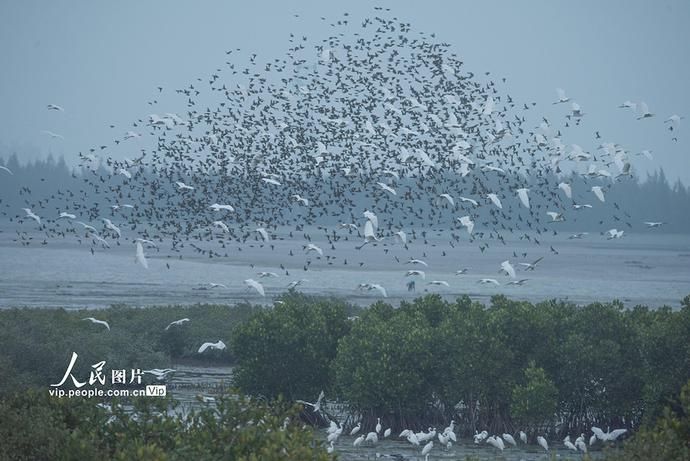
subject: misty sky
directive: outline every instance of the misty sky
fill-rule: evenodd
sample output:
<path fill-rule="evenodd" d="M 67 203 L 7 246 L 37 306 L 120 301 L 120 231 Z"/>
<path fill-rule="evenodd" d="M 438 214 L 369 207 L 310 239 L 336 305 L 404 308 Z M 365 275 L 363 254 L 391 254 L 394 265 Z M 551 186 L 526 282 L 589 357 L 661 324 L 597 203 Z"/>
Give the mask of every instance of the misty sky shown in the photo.
<path fill-rule="evenodd" d="M 0 104 L 0 156 L 16 152 L 23 160 L 53 153 L 76 163 L 77 153 L 122 137 L 134 121 L 151 113 L 184 112 L 186 108 L 179 98 L 158 93 L 157 86 L 164 86 L 169 94 L 225 66 L 225 50 L 237 48 L 258 53 L 260 63 L 283 55 L 289 46 L 287 39 L 290 32 L 311 37 L 314 43 L 329 35 L 330 26 L 319 17 L 336 18 L 348 10 L 356 28 L 364 16 L 375 14 L 370 1 L 327 2 L 323 1 L 262 2 L 206 1 L 40 1 L 0 2 Z M 397 1 L 387 0 L 375 4 L 390 7 L 400 20 L 412 23 L 413 29 L 436 33 L 438 41 L 449 42 L 471 72 L 485 72 L 509 79 L 503 87 L 518 101 L 535 101 L 546 117 L 562 117 L 567 108 L 550 104 L 556 99 L 555 87 L 562 87 L 586 112 L 582 126 L 563 139 L 564 144 L 577 143 L 592 151 L 602 141 L 619 142 L 633 154 L 647 148 L 653 152 L 654 162 L 633 156 L 636 169 L 663 167 L 671 180 L 678 178 L 690 186 L 690 119 L 683 120 L 674 143 L 663 121 L 673 114 L 690 116 L 690 61 L 690 1 L 648 1 L 644 0 L 598 1 Z M 625 100 L 646 101 L 655 118 L 638 121 L 633 113 L 616 107 Z M 64 114 L 46 110 L 47 103 L 64 106 Z M 40 131 L 49 130 L 64 136 L 65 140 L 51 138 Z M 160 103 L 154 108 L 146 103 L 155 97 Z M 602 139 L 594 140 L 594 131 L 600 131 Z M 134 156 L 121 150 L 112 155 Z"/>

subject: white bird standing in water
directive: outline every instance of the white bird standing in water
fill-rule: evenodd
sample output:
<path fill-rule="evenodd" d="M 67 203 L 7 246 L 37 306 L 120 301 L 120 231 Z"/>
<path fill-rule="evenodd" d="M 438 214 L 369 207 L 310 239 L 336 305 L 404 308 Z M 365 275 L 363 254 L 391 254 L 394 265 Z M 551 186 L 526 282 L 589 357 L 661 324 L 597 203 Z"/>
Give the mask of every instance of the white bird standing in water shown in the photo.
<path fill-rule="evenodd" d="M 540 436 L 538 436 L 537 439 L 538 444 L 546 451 L 548 452 L 549 448 L 548 447 L 548 443 L 544 437 Z"/>

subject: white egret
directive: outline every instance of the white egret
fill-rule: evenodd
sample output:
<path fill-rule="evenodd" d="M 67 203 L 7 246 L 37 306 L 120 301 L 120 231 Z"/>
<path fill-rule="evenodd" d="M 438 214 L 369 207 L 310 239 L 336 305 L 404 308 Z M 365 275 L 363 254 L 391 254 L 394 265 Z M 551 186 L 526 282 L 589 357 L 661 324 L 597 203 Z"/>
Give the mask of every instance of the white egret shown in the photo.
<path fill-rule="evenodd" d="M 525 207 L 525 208 L 529 209 L 530 207 L 529 199 L 528 195 L 529 189 L 525 188 L 520 188 L 516 190 L 516 191 L 520 200 Z"/>
<path fill-rule="evenodd" d="M 226 347 L 222 340 L 218 340 L 216 343 L 208 342 L 202 344 L 198 350 L 198 353 L 202 353 L 208 349 L 224 350 Z"/>
<path fill-rule="evenodd" d="M 253 289 L 257 291 L 261 296 L 265 296 L 265 293 L 263 285 L 259 282 L 256 281 L 252 279 L 247 279 L 243 281 L 245 282 L 244 283 L 248 288 L 249 289 Z"/>
<path fill-rule="evenodd" d="M 537 439 L 538 444 L 546 451 L 548 451 L 548 443 L 544 437 L 540 436 L 538 436 Z"/>
<path fill-rule="evenodd" d="M 522 266 L 523 266 L 525 271 L 533 271 L 536 267 L 539 262 L 543 260 L 543 257 L 540 257 L 533 262 L 531 263 L 517 263 Z"/>
<path fill-rule="evenodd" d="M 428 285 L 441 286 L 449 287 L 449 283 L 447 281 L 439 280 L 435 280 L 428 282 Z"/>
<path fill-rule="evenodd" d="M 221 204 L 215 203 L 211 205 L 210 204 L 209 208 L 217 212 L 223 210 L 230 212 L 235 212 L 234 208 L 230 205 L 226 204 Z"/>
<path fill-rule="evenodd" d="M 35 220 L 40 226 L 41 222 L 41 218 L 33 212 L 32 211 L 31 209 L 27 208 L 22 208 L 22 209 L 25 213 L 25 218 L 29 218 Z"/>
<path fill-rule="evenodd" d="M 421 270 L 409 270 L 406 272 L 406 276 L 419 276 L 423 279 L 425 279 L 425 272 Z"/>
<path fill-rule="evenodd" d="M 11 175 L 13 175 L 13 172 L 8 168 L 4 166 L 0 165 L 0 170 L 1 170 L 5 171 Z"/>
<path fill-rule="evenodd" d="M 565 194 L 567 198 L 572 199 L 572 190 L 570 184 L 562 182 L 558 184 L 558 188 L 562 190 Z"/>
<path fill-rule="evenodd" d="M 81 319 L 84 320 L 88 320 L 95 324 L 100 324 L 106 327 L 108 331 L 110 328 L 109 324 L 105 321 L 96 319 L 97 318 L 92 317 L 89 317 Z"/>
<path fill-rule="evenodd" d="M 570 98 L 566 96 L 566 95 L 565 91 L 561 88 L 556 88 L 557 96 L 558 96 L 558 100 L 552 103 L 555 104 L 564 103 L 570 101 Z"/>
<path fill-rule="evenodd" d="M 312 243 L 310 243 L 306 245 L 305 244 L 304 248 L 307 253 L 313 251 L 320 255 L 318 256 L 323 256 L 323 250 L 319 247 Z"/>
<path fill-rule="evenodd" d="M 474 221 L 469 217 L 471 216 L 462 216 L 464 217 L 457 218 L 461 224 L 462 226 L 466 227 L 468 233 L 471 237 L 473 231 L 474 225 Z"/>
<path fill-rule="evenodd" d="M 417 259 L 411 258 L 405 263 L 407 264 L 424 265 L 422 266 L 428 267 L 428 264 L 424 261 L 420 259 Z"/>
<path fill-rule="evenodd" d="M 309 200 L 303 197 L 298 194 L 294 194 L 290 196 L 294 201 L 300 203 L 305 206 L 309 206 Z"/>
<path fill-rule="evenodd" d="M 444 199 L 447 200 L 451 207 L 455 207 L 455 202 L 453 198 L 453 197 L 446 193 L 442 194 L 440 194 L 439 197 Z"/>
<path fill-rule="evenodd" d="M 521 430 L 519 433 L 519 437 L 521 441 L 525 444 L 527 444 L 527 436 L 525 432 Z"/>
<path fill-rule="evenodd" d="M 605 199 L 603 191 L 601 187 L 602 186 L 594 186 L 590 189 L 601 202 L 605 202 Z"/>
<path fill-rule="evenodd" d="M 47 107 L 48 110 L 52 110 L 62 112 L 64 112 L 64 108 L 58 105 L 52 104 L 48 104 Z"/>
<path fill-rule="evenodd" d="M 60 213 L 57 219 L 61 219 L 65 218 L 70 219 L 76 219 L 76 215 L 65 212 L 60 212 Z"/>
<path fill-rule="evenodd" d="M 230 231 L 229 227 L 222 221 L 218 220 L 219 221 L 214 221 L 213 220 L 212 225 L 218 228 L 224 233 L 229 233 Z"/>
<path fill-rule="evenodd" d="M 393 195 L 397 195 L 396 190 L 384 183 L 380 182 L 378 182 L 377 185 L 383 190 L 392 194 Z"/>
<path fill-rule="evenodd" d="M 478 206 L 478 202 L 476 200 L 469 198 L 461 196 L 460 195 L 459 199 L 461 202 L 465 202 L 470 203 L 475 206 Z"/>
<path fill-rule="evenodd" d="M 502 209 L 502 205 L 500 200 L 496 194 L 494 193 L 489 193 L 488 195 L 487 193 L 487 198 L 489 198 L 493 204 L 499 208 L 500 209 Z"/>
<path fill-rule="evenodd" d="M 501 285 L 500 284 L 496 279 L 488 278 L 483 278 L 479 280 L 478 283 L 485 284 L 493 284 L 497 286 Z"/>
<path fill-rule="evenodd" d="M 143 246 L 141 242 L 137 241 L 135 242 L 136 248 L 136 261 L 140 264 L 146 269 L 148 269 L 148 262 L 145 256 Z"/>
<path fill-rule="evenodd" d="M 516 273 L 514 268 L 508 260 L 502 262 L 500 266 L 502 271 L 512 278 L 516 278 Z"/>
<path fill-rule="evenodd" d="M 397 241 L 398 241 L 404 245 L 407 243 L 407 234 L 402 230 L 400 230 L 393 234 L 395 236 Z"/>
<path fill-rule="evenodd" d="M 353 445 L 354 447 L 358 447 L 359 446 L 363 443 L 365 439 L 365 435 L 362 434 L 354 440 Z"/>
<path fill-rule="evenodd" d="M 169 328 L 173 326 L 177 326 L 181 325 L 186 322 L 188 322 L 191 320 L 188 318 L 183 318 L 172 322 L 166 326 L 164 330 L 168 330 Z"/>
<path fill-rule="evenodd" d="M 369 432 L 366 437 L 364 441 L 368 441 L 372 442 L 372 445 L 376 445 L 374 444 L 378 443 L 378 436 L 376 432 Z"/>
<path fill-rule="evenodd" d="M 314 403 L 307 402 L 302 400 L 297 400 L 298 403 L 302 403 L 302 404 L 311 406 L 313 410 L 311 411 L 315 412 L 319 412 L 321 407 L 321 403 L 325 396 L 324 391 L 322 390 L 319 395 L 316 402 Z"/>
<path fill-rule="evenodd" d="M 350 431 L 350 435 L 353 436 L 357 434 L 360 431 L 361 427 L 361 422 L 357 422 L 359 423 Z"/>
<path fill-rule="evenodd" d="M 261 237 L 265 242 L 270 240 L 270 236 L 265 229 L 266 228 L 260 227 L 256 229 L 255 228 L 254 232 L 259 233 Z"/>
<path fill-rule="evenodd" d="M 646 103 L 644 102 L 640 102 L 638 106 L 639 111 L 640 115 L 637 119 L 639 120 L 647 118 L 650 118 L 654 116 L 654 114 L 650 112 L 648 107 Z"/>
<path fill-rule="evenodd" d="M 121 236 L 121 232 L 119 228 L 111 222 L 111 220 L 107 218 L 102 218 L 106 228 L 116 233 L 119 239 Z"/>
<path fill-rule="evenodd" d="M 178 191 L 192 190 L 196 189 L 194 187 L 186 185 L 185 183 L 180 181 L 176 181 L 175 183 L 178 189 Z"/>
<path fill-rule="evenodd" d="M 551 222 L 561 222 L 565 221 L 565 219 L 562 213 L 554 212 L 549 210 L 546 214 L 550 216 L 552 220 Z"/>
<path fill-rule="evenodd" d="M 666 223 L 662 222 L 644 222 L 645 225 L 649 228 L 657 228 Z"/>
<path fill-rule="evenodd" d="M 428 454 L 431 450 L 433 447 L 434 443 L 433 441 L 429 441 L 423 448 L 421 454 L 424 456 Z"/>

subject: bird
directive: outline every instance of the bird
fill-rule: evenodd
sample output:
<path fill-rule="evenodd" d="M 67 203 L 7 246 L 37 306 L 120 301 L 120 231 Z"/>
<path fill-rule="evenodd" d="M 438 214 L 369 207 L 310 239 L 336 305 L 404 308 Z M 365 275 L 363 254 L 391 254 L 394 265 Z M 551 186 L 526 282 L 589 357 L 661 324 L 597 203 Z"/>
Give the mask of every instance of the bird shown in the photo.
<path fill-rule="evenodd" d="M 548 452 L 549 448 L 548 447 L 548 443 L 544 437 L 542 436 L 538 436 L 537 439 L 537 441 L 540 447 L 541 447 L 546 451 Z"/>
<path fill-rule="evenodd" d="M 501 435 L 503 436 L 502 437 L 505 441 L 506 442 L 514 446 L 517 446 L 517 444 L 515 440 L 512 436 L 513 435 L 505 433 Z"/>
<path fill-rule="evenodd" d="M 525 208 L 529 209 L 530 207 L 529 199 L 528 195 L 529 189 L 525 188 L 520 188 L 516 190 L 516 191 L 520 200 L 521 201 Z"/>
<path fill-rule="evenodd" d="M 173 326 L 177 326 L 181 325 L 186 322 L 188 322 L 191 320 L 188 318 L 183 318 L 172 322 L 166 326 L 164 330 L 169 330 L 169 328 Z"/>
<path fill-rule="evenodd" d="M 649 229 L 661 227 L 664 224 L 666 223 L 662 222 L 644 222 L 644 223 Z"/>
<path fill-rule="evenodd" d="M 298 403 L 302 403 L 302 404 L 311 406 L 313 412 L 319 412 L 321 407 L 321 403 L 325 395 L 323 390 L 322 390 L 319 395 L 315 403 L 312 403 L 301 400 L 297 400 Z"/>
<path fill-rule="evenodd" d="M 136 255 L 135 253 L 136 260 L 140 265 L 146 269 L 148 269 L 148 262 L 144 253 L 143 245 L 140 241 L 136 241 L 135 243 L 136 249 Z"/>
<path fill-rule="evenodd" d="M 478 283 L 485 284 L 493 284 L 497 286 L 501 285 L 500 284 L 496 279 L 487 278 L 483 278 L 479 280 Z"/>
<path fill-rule="evenodd" d="M 265 296 L 265 293 L 263 285 L 261 283 L 250 278 L 251 279 L 248 279 L 244 280 L 244 284 L 249 288 L 247 289 L 253 289 L 257 291 L 259 295 L 264 296 Z"/>
<path fill-rule="evenodd" d="M 350 432 L 350 435 L 353 436 L 357 434 L 360 431 L 361 427 L 361 422 L 357 422 L 359 423 L 355 426 L 353 428 Z"/>
<path fill-rule="evenodd" d="M 218 340 L 218 341 L 214 343 L 210 342 L 206 342 L 201 345 L 198 350 L 198 353 L 202 353 L 208 349 L 222 350 L 226 349 L 226 345 L 225 344 L 222 340 Z"/>
<path fill-rule="evenodd" d="M 48 130 L 42 130 L 41 132 L 51 137 L 51 138 L 60 139 L 64 139 L 64 136 L 61 135 Z"/>
<path fill-rule="evenodd" d="M 461 225 L 465 227 L 469 235 L 471 236 L 474 228 L 474 221 L 469 217 L 471 216 L 463 216 L 459 218 L 457 218 L 459 221 Z"/>
<path fill-rule="evenodd" d="M 552 103 L 555 104 L 564 103 L 570 101 L 570 98 L 567 97 L 565 91 L 561 88 L 557 88 L 556 90 L 558 98 L 558 100 Z"/>
<path fill-rule="evenodd" d="M 521 430 L 519 433 L 519 437 L 521 441 L 525 444 L 527 444 L 527 436 L 525 432 Z"/>
<path fill-rule="evenodd" d="M 0 170 L 4 171 L 11 175 L 13 175 L 13 172 L 8 168 L 4 166 L 0 165 Z"/>
<path fill-rule="evenodd" d="M 231 205 L 214 203 L 215 204 L 210 205 L 209 208 L 212 209 L 217 212 L 222 210 L 230 212 L 234 212 L 236 210 Z"/>
<path fill-rule="evenodd" d="M 195 190 L 195 188 L 194 187 L 186 185 L 184 182 L 178 181 L 175 183 L 177 186 L 179 191 L 183 191 L 190 190 L 188 191 Z"/>
<path fill-rule="evenodd" d="M 48 104 L 47 107 L 48 110 L 58 111 L 60 112 L 64 112 L 64 108 L 58 105 L 52 104 Z"/>
<path fill-rule="evenodd" d="M 496 207 L 497 206 L 499 209 L 503 209 L 502 204 L 500 200 L 496 194 L 494 193 L 490 193 L 486 195 Z"/>
<path fill-rule="evenodd" d="M 506 273 L 510 278 L 516 278 L 516 273 L 514 268 L 508 260 L 502 262 L 500 266 L 502 271 Z"/>
<path fill-rule="evenodd" d="M 104 326 L 106 327 L 108 331 L 110 331 L 110 327 L 107 321 L 99 320 L 93 317 L 87 317 L 82 319 L 83 320 L 88 320 L 95 324 L 99 324 Z"/>
<path fill-rule="evenodd" d="M 366 436 L 363 434 L 362 434 L 354 440 L 353 445 L 355 447 L 359 447 L 365 440 Z"/>
<path fill-rule="evenodd" d="M 646 103 L 641 101 L 638 105 L 640 115 L 637 119 L 639 120 L 653 117 L 655 115 L 650 112 L 648 107 Z"/>
<path fill-rule="evenodd" d="M 603 191 L 601 187 L 602 186 L 592 186 L 591 190 L 595 195 L 601 202 L 605 202 L 605 199 Z"/>
<path fill-rule="evenodd" d="M 540 257 L 531 263 L 523 263 L 525 262 L 517 263 L 522 266 L 523 266 L 525 271 L 534 271 L 538 263 L 542 261 L 544 257 Z"/>
<path fill-rule="evenodd" d="M 22 208 L 22 209 L 25 213 L 25 217 L 28 218 L 35 220 L 40 226 L 41 223 L 41 218 L 33 212 L 32 211 L 31 209 L 27 208 Z"/>

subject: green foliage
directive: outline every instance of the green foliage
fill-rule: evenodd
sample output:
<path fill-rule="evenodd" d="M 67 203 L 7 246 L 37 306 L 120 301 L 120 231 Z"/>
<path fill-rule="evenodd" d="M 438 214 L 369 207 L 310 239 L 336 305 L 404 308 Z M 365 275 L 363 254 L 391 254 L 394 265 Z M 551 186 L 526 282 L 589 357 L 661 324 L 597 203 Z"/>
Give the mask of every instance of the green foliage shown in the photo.
<path fill-rule="evenodd" d="M 511 411 L 512 417 L 521 423 L 524 427 L 535 427 L 540 425 L 546 421 L 552 419 L 558 408 L 558 390 L 551 379 L 547 375 L 544 369 L 536 367 L 533 361 L 524 371 L 525 379 L 524 384 L 519 384 L 513 387 L 512 396 Z"/>
<path fill-rule="evenodd" d="M 0 350 L 4 351 L 0 359 L 0 394 L 33 386 L 45 387 L 58 381 L 63 375 L 73 351 L 79 355 L 75 370 L 80 376 L 88 375 L 90 365 L 105 359 L 108 369 L 139 368 L 165 368 L 174 360 L 192 359 L 231 363 L 233 358 L 229 351 L 212 351 L 200 357 L 197 351 L 202 342 L 222 340 L 227 343 L 235 327 L 246 319 L 258 308 L 247 305 L 234 306 L 201 305 L 188 307 L 155 307 L 142 309 L 120 306 L 99 310 L 29 309 L 16 309 L 0 310 Z M 83 320 L 84 317 L 94 317 L 109 322 L 111 329 Z M 190 322 L 164 330 L 171 321 L 187 317 Z"/>
<path fill-rule="evenodd" d="M 231 460 L 297 461 L 310 460 L 319 461 L 332 459 L 322 444 L 316 442 L 311 430 L 304 428 L 296 416 L 298 411 L 278 401 L 271 406 L 260 402 L 229 395 L 218 398 L 214 409 L 208 406 L 191 410 L 183 417 L 168 411 L 174 403 L 167 399 L 135 399 L 132 406 L 127 408 L 113 401 L 111 410 L 100 407 L 91 399 L 61 399 L 49 397 L 46 392 L 29 391 L 0 400 L 0 441 L 0 459 L 29 460 L 98 460 L 102 459 L 125 460 Z"/>
<path fill-rule="evenodd" d="M 679 401 L 672 406 L 668 406 L 664 409 L 663 414 L 653 426 L 643 428 L 625 443 L 622 451 L 608 456 L 607 461 L 644 461 L 648 460 L 665 461 L 690 461 L 690 380 L 681 391 Z"/>
<path fill-rule="evenodd" d="M 347 318 L 351 307 L 342 302 L 320 298 L 313 298 L 293 292 L 280 299 L 274 308 L 257 312 L 246 322 L 236 329 L 231 342 L 238 363 L 234 373 L 235 384 L 246 393 L 273 398 L 281 395 L 291 400 L 300 399 L 313 402 L 321 390 L 328 391 L 331 387 L 330 364 L 335 357 L 338 340 L 350 332 L 351 323 Z"/>

